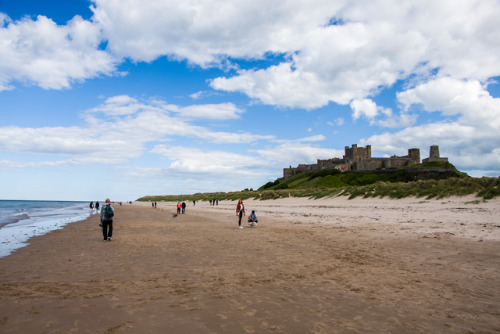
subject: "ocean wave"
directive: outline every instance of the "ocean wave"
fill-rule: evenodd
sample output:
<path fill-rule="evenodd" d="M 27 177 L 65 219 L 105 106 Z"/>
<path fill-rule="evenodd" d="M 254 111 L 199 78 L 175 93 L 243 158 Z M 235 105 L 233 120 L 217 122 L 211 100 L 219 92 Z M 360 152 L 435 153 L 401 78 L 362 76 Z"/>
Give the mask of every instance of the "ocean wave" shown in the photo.
<path fill-rule="evenodd" d="M 31 218 L 27 212 L 23 211 L 19 211 L 19 212 L 4 214 L 5 215 L 0 215 L 0 228 L 6 225 L 16 223 L 22 220 L 29 219 Z"/>
<path fill-rule="evenodd" d="M 93 213 L 88 208 L 88 204 L 81 202 L 33 201 L 12 201 L 0 200 L 0 257 L 6 256 L 16 249 L 26 246 L 31 237 L 42 235 L 57 229 L 63 228 L 66 224 L 86 219 Z"/>

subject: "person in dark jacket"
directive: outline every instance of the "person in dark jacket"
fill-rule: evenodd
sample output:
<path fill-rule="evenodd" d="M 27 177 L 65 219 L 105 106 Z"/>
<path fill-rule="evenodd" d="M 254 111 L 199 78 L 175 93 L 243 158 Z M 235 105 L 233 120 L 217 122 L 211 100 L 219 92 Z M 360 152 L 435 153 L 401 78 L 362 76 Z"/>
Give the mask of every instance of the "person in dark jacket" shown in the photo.
<path fill-rule="evenodd" d="M 100 216 L 100 218 L 102 226 L 104 241 L 111 241 L 111 239 L 113 231 L 113 225 L 114 209 L 111 205 L 110 198 L 106 199 L 106 205 L 102 206 Z"/>

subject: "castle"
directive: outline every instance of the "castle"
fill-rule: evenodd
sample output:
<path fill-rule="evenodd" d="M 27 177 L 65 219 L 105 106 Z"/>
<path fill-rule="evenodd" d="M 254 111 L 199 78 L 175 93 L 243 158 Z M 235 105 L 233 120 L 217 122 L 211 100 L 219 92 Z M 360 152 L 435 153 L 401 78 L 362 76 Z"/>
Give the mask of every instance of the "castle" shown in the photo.
<path fill-rule="evenodd" d="M 371 158 L 371 144 L 364 147 L 358 147 L 354 143 L 351 148 L 345 146 L 345 154 L 342 159 L 338 158 L 323 160 L 318 159 L 316 164 L 300 164 L 294 168 L 291 167 L 283 169 L 283 177 L 279 180 L 284 180 L 294 176 L 299 173 L 312 172 L 328 169 L 337 169 L 343 172 L 348 171 L 364 171 L 387 170 L 392 170 L 411 165 L 420 164 L 420 148 L 412 148 L 408 150 L 408 155 L 404 156 L 393 156 L 386 158 Z M 436 144 L 430 147 L 429 158 L 423 159 L 422 163 L 438 161 L 448 162 L 448 158 L 440 157 L 439 148 Z"/>

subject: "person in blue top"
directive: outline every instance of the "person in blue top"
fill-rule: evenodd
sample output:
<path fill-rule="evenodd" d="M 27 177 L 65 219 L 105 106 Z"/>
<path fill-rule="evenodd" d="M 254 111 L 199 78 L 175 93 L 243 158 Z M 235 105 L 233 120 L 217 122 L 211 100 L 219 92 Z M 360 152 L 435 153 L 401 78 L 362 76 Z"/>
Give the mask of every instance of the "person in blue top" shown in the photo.
<path fill-rule="evenodd" d="M 258 222 L 258 220 L 256 215 L 255 210 L 252 210 L 252 211 L 248 218 L 248 223 L 249 223 L 251 227 L 256 227 Z"/>

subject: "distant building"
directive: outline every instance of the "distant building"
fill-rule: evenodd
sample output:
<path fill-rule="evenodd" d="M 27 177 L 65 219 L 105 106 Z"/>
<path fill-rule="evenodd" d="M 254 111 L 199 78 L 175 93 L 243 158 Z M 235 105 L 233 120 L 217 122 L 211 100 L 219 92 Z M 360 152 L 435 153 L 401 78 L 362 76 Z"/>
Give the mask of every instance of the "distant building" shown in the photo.
<path fill-rule="evenodd" d="M 430 149 L 429 158 L 423 159 L 422 161 L 423 163 L 432 162 L 437 162 L 435 161 L 442 162 L 448 162 L 448 158 L 444 157 L 440 157 L 439 151 L 439 147 L 436 145 L 432 145 L 434 146 L 430 146 Z"/>
<path fill-rule="evenodd" d="M 406 166 L 420 164 L 420 148 L 412 148 L 408 150 L 408 155 L 404 156 L 392 156 L 388 158 L 371 158 L 371 144 L 364 147 L 358 147 L 354 143 L 351 148 L 345 146 L 345 154 L 342 159 L 338 158 L 323 160 L 318 159 L 316 164 L 300 164 L 296 167 L 283 168 L 283 177 L 281 180 L 290 178 L 300 173 L 332 169 L 337 169 L 343 172 L 348 171 L 366 171 L 385 170 L 398 169 Z M 426 162 L 440 161 L 447 162 L 448 158 L 441 158 L 439 155 L 439 147 L 435 145 L 430 147 L 430 153 L 429 158 L 423 160 L 424 164 Z"/>

